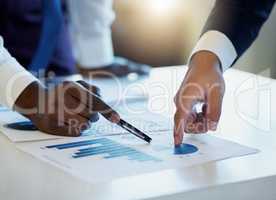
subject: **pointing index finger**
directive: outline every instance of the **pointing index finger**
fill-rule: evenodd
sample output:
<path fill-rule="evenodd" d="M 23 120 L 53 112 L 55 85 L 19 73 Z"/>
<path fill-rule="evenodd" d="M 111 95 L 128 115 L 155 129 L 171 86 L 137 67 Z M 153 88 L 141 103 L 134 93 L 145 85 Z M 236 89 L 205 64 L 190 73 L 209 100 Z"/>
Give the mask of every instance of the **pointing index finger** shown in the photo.
<path fill-rule="evenodd" d="M 174 119 L 174 142 L 177 147 L 179 145 L 182 144 L 184 134 L 185 126 L 185 117 L 181 111 L 177 111 L 175 114 Z"/>

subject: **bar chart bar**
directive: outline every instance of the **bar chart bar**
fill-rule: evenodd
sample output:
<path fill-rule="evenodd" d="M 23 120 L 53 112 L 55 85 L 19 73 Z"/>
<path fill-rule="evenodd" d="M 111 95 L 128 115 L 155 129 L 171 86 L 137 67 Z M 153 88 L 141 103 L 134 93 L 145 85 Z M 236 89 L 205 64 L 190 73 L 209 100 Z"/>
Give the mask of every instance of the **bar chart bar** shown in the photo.
<path fill-rule="evenodd" d="M 80 148 L 75 151 L 72 156 L 74 159 L 90 157 L 94 156 L 103 155 L 103 159 L 112 159 L 122 157 L 126 157 L 130 160 L 137 161 L 145 162 L 143 161 L 161 161 L 161 160 L 150 155 L 148 155 L 133 148 L 127 146 L 121 145 L 121 144 L 109 139 L 105 138 L 98 138 L 100 139 L 87 140 L 75 142 L 52 145 L 46 146 L 46 148 L 51 149 L 64 150 L 74 148 Z"/>

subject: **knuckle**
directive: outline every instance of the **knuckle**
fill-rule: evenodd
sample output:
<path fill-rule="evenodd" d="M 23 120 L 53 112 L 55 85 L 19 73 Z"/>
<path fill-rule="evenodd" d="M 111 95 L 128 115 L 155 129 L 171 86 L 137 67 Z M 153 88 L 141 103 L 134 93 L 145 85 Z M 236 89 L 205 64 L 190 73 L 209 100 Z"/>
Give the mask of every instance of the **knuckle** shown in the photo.
<path fill-rule="evenodd" d="M 209 104 L 208 107 L 206 115 L 208 119 L 214 121 L 218 121 L 218 119 L 219 119 L 221 115 L 222 109 L 221 103 L 217 102 L 216 104 Z"/>
<path fill-rule="evenodd" d="M 63 86 L 67 87 L 71 86 L 75 83 L 71 81 L 64 81 L 61 85 L 61 86 L 65 87 Z"/>
<path fill-rule="evenodd" d="M 209 87 L 208 92 L 209 95 L 212 96 L 223 96 L 225 91 L 224 87 L 218 84 L 213 84 L 213 85 Z"/>
<path fill-rule="evenodd" d="M 220 118 L 220 114 L 214 114 L 216 115 L 211 115 L 207 116 L 208 118 L 207 122 L 210 123 L 218 123 L 218 122 Z"/>

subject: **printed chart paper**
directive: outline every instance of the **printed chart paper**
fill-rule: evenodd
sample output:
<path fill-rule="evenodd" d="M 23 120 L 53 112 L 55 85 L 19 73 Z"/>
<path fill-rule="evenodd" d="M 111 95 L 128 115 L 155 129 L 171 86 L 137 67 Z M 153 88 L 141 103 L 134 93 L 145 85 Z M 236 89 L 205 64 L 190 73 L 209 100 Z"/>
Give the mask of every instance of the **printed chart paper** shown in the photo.
<path fill-rule="evenodd" d="M 22 143 L 18 143 L 17 147 L 21 150 L 28 153 L 77 177 L 83 180 L 93 183 L 110 181 L 118 178 L 132 176 L 168 169 L 172 169 L 200 164 L 212 161 L 216 161 L 236 157 L 257 153 L 257 150 L 232 142 L 209 135 L 198 135 L 185 137 L 185 144 L 182 149 L 176 151 L 172 142 L 172 131 L 156 134 L 150 134 L 153 139 L 152 144 L 147 144 L 133 136 L 129 135 L 123 135 L 100 137 L 95 137 L 89 136 L 84 138 L 66 139 L 51 141 L 46 141 Z"/>
<path fill-rule="evenodd" d="M 58 136 L 46 134 L 42 132 L 35 130 L 28 130 L 30 131 L 14 129 L 7 127 L 8 124 L 21 123 L 29 122 L 30 121 L 18 113 L 7 110 L 3 110 L 5 111 L 0 112 L 0 131 L 5 135 L 13 142 L 25 142 L 32 141 L 49 140 L 65 138 L 65 137 Z M 142 131 L 147 133 L 150 132 L 161 131 L 165 131 L 172 130 L 173 126 L 172 125 L 172 120 L 170 120 L 165 117 L 158 115 L 149 113 L 147 116 L 136 116 L 126 115 L 122 114 L 121 116 L 133 125 Z M 101 136 L 112 135 L 125 134 L 128 132 L 123 129 L 117 125 L 111 123 L 102 117 L 101 116 L 99 122 L 93 123 L 90 129 L 83 132 L 82 136 Z"/>
<path fill-rule="evenodd" d="M 7 124 L 30 121 L 29 120 L 16 112 L 15 112 L 7 110 L 5 111 L 0 112 L 0 132 L 7 136 L 12 142 L 19 142 L 36 141 L 43 140 L 56 139 L 63 138 L 63 137 L 46 134 L 42 132 L 38 131 L 28 131 L 18 130 L 12 129 L 7 127 Z"/>

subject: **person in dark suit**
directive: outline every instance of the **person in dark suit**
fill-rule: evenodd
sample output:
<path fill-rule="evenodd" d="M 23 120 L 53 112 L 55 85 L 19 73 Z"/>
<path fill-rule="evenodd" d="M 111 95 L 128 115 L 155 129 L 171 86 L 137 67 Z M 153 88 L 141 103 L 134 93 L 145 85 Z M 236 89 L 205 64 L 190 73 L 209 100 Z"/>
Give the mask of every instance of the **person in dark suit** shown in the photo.
<path fill-rule="evenodd" d="M 177 110 L 175 114 L 175 127 L 174 134 L 175 144 L 178 145 L 182 143 L 184 133 L 204 133 L 208 131 L 216 131 L 221 113 L 221 110 L 225 87 L 223 72 L 232 66 L 235 62 L 250 46 L 257 37 L 262 26 L 269 17 L 276 0 L 217 0 L 204 28 L 200 39 L 192 52 L 189 62 L 189 68 L 182 84 L 176 95 L 175 100 Z M 199 117 L 193 107 L 200 102 L 202 105 L 203 116 Z"/>

